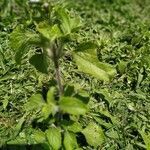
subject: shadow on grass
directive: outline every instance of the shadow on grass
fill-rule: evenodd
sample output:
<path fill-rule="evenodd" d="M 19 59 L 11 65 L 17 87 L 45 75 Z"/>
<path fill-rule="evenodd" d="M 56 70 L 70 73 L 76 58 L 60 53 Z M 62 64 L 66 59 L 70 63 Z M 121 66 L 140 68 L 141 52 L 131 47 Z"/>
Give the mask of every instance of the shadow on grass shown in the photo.
<path fill-rule="evenodd" d="M 2 147 L 0 147 L 0 150 L 49 150 L 49 148 L 44 144 L 37 144 L 33 145 L 6 145 Z"/>

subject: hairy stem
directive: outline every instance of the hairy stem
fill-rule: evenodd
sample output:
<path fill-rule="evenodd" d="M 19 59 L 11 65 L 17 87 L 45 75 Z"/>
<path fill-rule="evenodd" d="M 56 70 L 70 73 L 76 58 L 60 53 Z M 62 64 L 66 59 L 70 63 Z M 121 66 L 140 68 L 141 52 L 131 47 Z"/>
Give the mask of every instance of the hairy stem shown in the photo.
<path fill-rule="evenodd" d="M 59 90 L 59 95 L 61 96 L 63 93 L 63 87 L 61 81 L 61 76 L 60 71 L 58 58 L 54 56 L 57 55 L 55 53 L 54 51 L 54 55 L 53 62 L 54 62 L 55 70 L 56 78 Z"/>

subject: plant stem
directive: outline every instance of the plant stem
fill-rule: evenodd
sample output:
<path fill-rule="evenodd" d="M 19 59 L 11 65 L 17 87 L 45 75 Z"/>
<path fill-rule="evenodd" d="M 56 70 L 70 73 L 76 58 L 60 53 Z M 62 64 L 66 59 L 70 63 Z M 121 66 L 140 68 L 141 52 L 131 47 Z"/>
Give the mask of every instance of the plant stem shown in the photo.
<path fill-rule="evenodd" d="M 56 78 L 59 90 L 59 95 L 61 96 L 63 93 L 63 87 L 61 81 L 61 76 L 60 71 L 58 58 L 56 57 L 55 56 L 55 52 L 54 54 L 54 58 L 53 58 L 55 69 Z"/>

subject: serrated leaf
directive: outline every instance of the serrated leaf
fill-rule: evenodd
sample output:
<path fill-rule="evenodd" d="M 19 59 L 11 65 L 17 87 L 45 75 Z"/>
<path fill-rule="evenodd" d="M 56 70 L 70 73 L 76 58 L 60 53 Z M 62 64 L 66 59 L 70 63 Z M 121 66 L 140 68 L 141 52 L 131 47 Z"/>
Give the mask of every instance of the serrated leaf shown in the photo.
<path fill-rule="evenodd" d="M 38 31 L 46 38 L 50 40 L 51 41 L 53 41 L 57 38 L 61 37 L 62 35 L 61 31 L 58 26 L 57 24 L 56 26 L 56 24 L 52 26 L 50 25 L 46 22 L 42 22 L 40 23 L 36 26 L 37 30 Z"/>
<path fill-rule="evenodd" d="M 37 143 L 45 143 L 46 141 L 46 137 L 44 132 L 39 130 L 37 130 L 33 133 L 33 137 Z"/>
<path fill-rule="evenodd" d="M 86 42 L 79 44 L 75 51 L 80 52 L 86 52 L 92 55 L 95 55 L 95 57 L 97 53 L 96 49 L 98 46 L 93 42 L 89 41 L 87 42 Z"/>
<path fill-rule="evenodd" d="M 32 95 L 29 99 L 29 101 L 24 105 L 26 106 L 24 106 L 26 111 L 37 110 L 42 108 L 43 106 L 44 104 L 45 106 L 45 103 L 41 94 L 34 94 L 36 95 Z"/>
<path fill-rule="evenodd" d="M 56 89 L 54 88 L 56 87 L 51 87 L 47 93 L 47 103 L 49 104 L 54 103 L 55 104 L 56 103 L 54 95 Z"/>
<path fill-rule="evenodd" d="M 60 100 L 59 105 L 61 110 L 65 113 L 67 113 L 75 115 L 82 115 L 86 113 L 87 111 L 87 105 L 83 103 L 83 102 L 76 98 L 70 97 L 62 97 Z"/>
<path fill-rule="evenodd" d="M 65 129 L 74 133 L 81 132 L 82 131 L 82 127 L 80 123 L 79 122 L 69 121 L 63 120 L 63 122 L 61 123 L 64 129 Z"/>
<path fill-rule="evenodd" d="M 78 147 L 77 141 L 74 133 L 73 133 L 66 131 L 64 134 L 64 139 L 63 143 L 65 148 L 65 150 L 72 150 Z"/>
<path fill-rule="evenodd" d="M 16 62 L 19 64 L 21 63 L 22 57 L 32 48 L 30 47 L 37 46 L 41 41 L 41 39 L 39 35 L 32 31 L 26 30 L 22 27 L 18 27 L 11 33 L 10 38 L 10 44 L 11 48 L 15 50 L 16 54 L 15 57 Z"/>
<path fill-rule="evenodd" d="M 45 119 L 47 119 L 48 118 L 51 113 L 52 115 L 53 110 L 53 106 L 51 105 L 45 104 L 42 108 L 41 112 L 41 116 Z"/>
<path fill-rule="evenodd" d="M 46 74 L 48 73 L 48 69 L 49 65 L 47 56 L 43 54 L 36 54 L 32 56 L 29 60 L 30 63 L 39 71 L 43 73 L 47 73 Z"/>
<path fill-rule="evenodd" d="M 100 62 L 99 61 L 97 58 L 92 56 L 92 55 L 84 53 L 74 53 L 73 56 L 76 63 L 78 67 L 79 71 L 86 73 L 93 76 L 94 77 L 95 77 L 100 80 L 104 81 L 109 82 L 112 77 L 116 74 L 116 70 L 109 64 Z"/>
<path fill-rule="evenodd" d="M 61 139 L 62 141 L 61 133 L 60 129 L 54 127 L 50 127 L 47 131 L 46 129 L 46 136 L 49 144 L 54 150 L 58 150 L 61 146 Z"/>
<path fill-rule="evenodd" d="M 101 127 L 96 124 L 97 123 L 92 122 L 88 124 L 88 125 L 82 132 L 84 135 L 88 144 L 95 147 L 99 146 L 103 144 L 105 140 L 105 136 Z"/>
<path fill-rule="evenodd" d="M 65 9 L 63 8 L 58 7 L 57 9 L 56 7 L 56 13 L 61 22 L 61 27 L 63 31 L 63 32 L 67 34 L 71 32 L 71 23 L 70 18 Z"/>
<path fill-rule="evenodd" d="M 80 19 L 78 18 L 70 18 L 69 14 L 68 14 L 66 9 L 61 7 L 62 8 L 58 7 L 55 9 L 55 11 L 61 23 L 60 26 L 64 34 L 65 35 L 69 34 L 74 31 L 79 27 L 81 26 Z"/>

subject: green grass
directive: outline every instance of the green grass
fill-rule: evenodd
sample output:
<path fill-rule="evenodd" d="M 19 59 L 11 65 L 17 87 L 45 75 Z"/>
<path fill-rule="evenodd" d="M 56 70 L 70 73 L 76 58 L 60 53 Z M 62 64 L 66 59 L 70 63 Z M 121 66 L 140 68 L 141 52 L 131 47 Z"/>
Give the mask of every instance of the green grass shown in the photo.
<path fill-rule="evenodd" d="M 63 83 L 70 86 L 74 85 L 77 92 L 87 91 L 90 99 L 89 104 L 90 112 L 84 117 L 82 117 L 80 122 L 85 126 L 93 119 L 103 130 L 107 140 L 98 148 L 104 150 L 137 150 L 150 149 L 149 143 L 150 127 L 150 43 L 150 0 L 115 0 L 117 1 L 109 0 L 75 0 L 65 0 L 68 4 L 67 6 L 71 14 L 80 16 L 84 25 L 81 30 L 77 33 L 77 40 L 68 45 L 66 54 L 61 61 L 61 70 L 63 78 Z M 25 60 L 21 66 L 16 66 L 14 58 L 14 52 L 9 45 L 9 35 L 16 24 L 23 22 L 19 17 L 14 24 L 8 11 L 8 18 L 1 22 L 0 31 L 0 145 L 4 145 L 6 142 L 11 143 L 16 138 L 15 134 L 22 140 L 15 142 L 18 144 L 30 144 L 34 143 L 32 136 L 34 131 L 39 128 L 44 128 L 44 125 L 39 124 L 34 126 L 34 123 L 31 123 L 34 117 L 29 115 L 19 129 L 16 131 L 16 126 L 24 114 L 24 110 L 23 107 L 33 93 L 41 92 L 43 84 L 48 81 L 48 85 L 52 85 L 51 81 L 53 78 L 53 71 L 51 74 L 50 79 L 44 75 L 38 72 Z M 117 74 L 110 83 L 104 83 L 90 76 L 78 71 L 70 53 L 79 42 L 88 40 L 95 41 L 99 44 L 98 54 L 97 55 L 100 61 L 109 63 L 115 66 L 117 70 Z M 83 141 L 81 141 L 82 149 L 95 149 Z M 13 18 L 16 18 L 15 13 Z"/>

